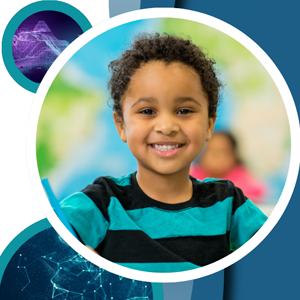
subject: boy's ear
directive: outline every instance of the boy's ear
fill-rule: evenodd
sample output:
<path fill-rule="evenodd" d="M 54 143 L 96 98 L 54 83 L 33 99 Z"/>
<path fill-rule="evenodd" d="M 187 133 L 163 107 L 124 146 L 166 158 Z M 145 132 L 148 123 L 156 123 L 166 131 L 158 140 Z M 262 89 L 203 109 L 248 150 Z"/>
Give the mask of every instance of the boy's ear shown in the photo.
<path fill-rule="evenodd" d="M 121 117 L 116 114 L 118 113 L 114 112 L 113 111 L 113 116 L 115 125 L 118 133 L 121 138 L 122 141 L 126 143 L 127 141 L 126 131 L 125 130 L 124 123 Z"/>
<path fill-rule="evenodd" d="M 206 141 L 209 141 L 211 139 L 213 132 L 216 120 L 216 116 L 217 118 L 216 113 L 213 117 L 209 117 L 208 124 L 207 132 Z"/>

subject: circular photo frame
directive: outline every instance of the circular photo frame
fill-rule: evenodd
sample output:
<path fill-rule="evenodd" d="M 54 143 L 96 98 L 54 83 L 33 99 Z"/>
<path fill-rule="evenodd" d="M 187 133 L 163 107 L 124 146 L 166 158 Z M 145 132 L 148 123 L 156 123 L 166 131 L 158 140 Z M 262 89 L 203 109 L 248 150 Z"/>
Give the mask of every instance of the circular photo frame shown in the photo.
<path fill-rule="evenodd" d="M 46 216 L 50 222 L 63 238 L 72 248 L 95 264 L 113 273 L 133 279 L 154 282 L 176 282 L 197 279 L 215 273 L 233 264 L 242 258 L 255 248 L 269 233 L 279 220 L 285 209 L 289 201 L 296 183 L 298 173 L 299 159 L 298 154 L 300 150 L 298 119 L 293 99 L 288 87 L 283 77 L 275 65 L 265 52 L 253 41 L 240 31 L 228 24 L 222 21 L 207 15 L 186 10 L 168 8 L 164 9 L 160 8 L 155 8 L 127 13 L 108 20 L 100 24 L 87 32 L 74 41 L 57 59 L 45 76 L 37 92 L 32 108 L 28 125 L 27 142 L 27 151 L 28 167 L 33 188 L 37 198 Z M 249 50 L 260 62 L 267 71 L 277 87 L 285 106 L 289 122 L 291 141 L 291 151 L 287 178 L 279 200 L 272 213 L 264 225 L 248 242 L 233 253 L 220 260 L 201 268 L 187 271 L 171 273 L 156 273 L 133 270 L 111 262 L 99 256 L 88 249 L 75 238 L 70 233 L 58 218 L 50 204 L 42 185 L 36 157 L 36 145 L 37 131 L 39 119 L 44 100 L 52 83 L 62 68 L 68 61 L 81 48 L 96 37 L 118 26 L 135 21 L 155 18 L 172 18 L 188 20 L 204 24 L 220 31 L 230 36 Z"/>

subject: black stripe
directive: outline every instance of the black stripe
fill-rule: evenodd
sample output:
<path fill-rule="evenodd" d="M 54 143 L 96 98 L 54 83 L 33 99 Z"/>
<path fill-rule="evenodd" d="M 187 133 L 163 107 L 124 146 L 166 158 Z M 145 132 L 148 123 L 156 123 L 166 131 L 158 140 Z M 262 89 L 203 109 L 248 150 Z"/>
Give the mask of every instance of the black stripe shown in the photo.
<path fill-rule="evenodd" d="M 209 207 L 219 202 L 223 202 L 226 198 L 230 197 L 234 197 L 232 209 L 232 215 L 236 210 L 236 209 L 242 205 L 247 199 L 239 188 L 235 187 L 231 181 L 227 180 L 219 180 L 221 181 L 206 182 L 201 185 L 202 191 L 202 198 L 199 206 L 204 208 Z"/>
<path fill-rule="evenodd" d="M 239 188 L 235 187 L 234 188 L 234 199 L 232 209 L 232 214 L 234 214 L 234 213 L 237 209 L 238 208 L 243 205 L 248 198 L 247 198 Z"/>
<path fill-rule="evenodd" d="M 104 240 L 95 250 L 103 257 L 113 262 L 120 263 L 129 263 L 174 262 L 185 262 L 185 260 L 171 251 L 165 248 L 156 241 L 152 239 L 147 235 L 143 232 L 139 230 L 126 230 L 114 231 L 108 230 L 106 236 Z"/>
<path fill-rule="evenodd" d="M 167 238 L 156 240 L 158 242 L 167 249 L 174 250 L 178 255 L 182 257 L 186 260 L 200 266 L 204 266 L 219 260 L 228 255 L 230 251 L 229 246 L 229 232 L 228 234 L 213 236 L 194 236 L 171 238 Z"/>
<path fill-rule="evenodd" d="M 104 240 L 95 250 L 103 257 L 111 261 L 119 263 L 140 263 L 163 262 L 190 262 L 200 266 L 206 265 L 216 261 L 224 257 L 229 254 L 229 250 L 228 233 L 223 235 L 213 236 L 184 237 L 160 239 L 154 240 L 141 231 L 135 230 L 111 231 L 109 229 Z"/>
<path fill-rule="evenodd" d="M 202 197 L 200 205 L 202 208 L 209 207 L 217 203 L 217 202 L 221 202 L 225 200 L 226 198 L 234 196 L 233 185 L 230 181 L 224 180 L 219 180 L 221 181 L 206 182 L 202 183 L 201 187 L 202 189 Z"/>
<path fill-rule="evenodd" d="M 102 187 L 102 193 L 104 192 L 111 197 L 113 197 L 112 196 L 117 198 L 124 208 L 126 210 L 138 209 L 143 208 L 149 207 L 150 206 L 146 203 L 140 200 L 134 193 L 131 185 L 121 186 L 117 185 L 114 181 L 113 179 L 106 177 L 100 177 L 95 180 L 93 185 L 103 186 Z M 99 194 L 94 194 L 91 196 L 96 198 L 91 198 L 96 204 L 96 205 L 100 204 Z M 107 205 L 108 206 L 109 202 Z"/>
<path fill-rule="evenodd" d="M 86 188 L 81 191 L 83 193 L 91 199 L 96 205 L 102 213 L 106 220 L 109 222 L 109 217 L 107 209 L 110 202 L 111 193 L 108 193 L 107 188 L 107 186 L 98 184 L 91 184 L 93 185 L 88 185 Z"/>

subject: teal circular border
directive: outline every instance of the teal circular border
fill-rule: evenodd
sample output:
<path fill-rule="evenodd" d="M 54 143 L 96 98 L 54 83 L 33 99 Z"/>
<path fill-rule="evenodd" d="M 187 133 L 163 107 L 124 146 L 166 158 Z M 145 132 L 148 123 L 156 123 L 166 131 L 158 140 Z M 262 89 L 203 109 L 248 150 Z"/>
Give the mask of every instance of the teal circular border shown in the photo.
<path fill-rule="evenodd" d="M 67 15 L 76 21 L 83 31 L 84 32 L 93 27 L 85 16 L 78 10 L 74 7 L 66 3 L 58 1 L 39 1 L 31 4 L 18 11 L 10 21 L 7 26 L 4 32 L 2 42 L 2 52 L 3 60 L 7 70 L 13 79 L 21 86 L 27 90 L 34 93 L 38 90 L 39 84 L 32 81 L 22 74 L 17 67 L 14 61 L 12 53 L 12 43 L 15 32 L 19 25 L 28 17 L 35 13 L 42 11 L 54 11 L 61 12 Z"/>
<path fill-rule="evenodd" d="M 4 252 L 1 254 L 0 259 L 0 284 L 7 265 L 12 257 L 19 248 L 27 241 L 32 237 L 38 233 L 42 231 L 52 227 L 48 220 L 47 219 L 43 219 L 33 224 L 24 230 L 11 241 L 9 245 L 5 248 Z"/>

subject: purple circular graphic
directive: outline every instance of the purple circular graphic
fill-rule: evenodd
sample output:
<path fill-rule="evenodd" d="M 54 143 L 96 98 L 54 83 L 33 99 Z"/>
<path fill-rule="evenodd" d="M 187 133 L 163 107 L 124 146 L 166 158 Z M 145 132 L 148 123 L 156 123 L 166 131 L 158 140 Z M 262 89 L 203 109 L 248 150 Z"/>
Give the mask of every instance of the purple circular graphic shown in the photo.
<path fill-rule="evenodd" d="M 37 83 L 40 83 L 49 68 L 62 51 L 74 40 L 84 32 L 79 25 L 72 18 L 65 14 L 57 11 L 43 11 L 34 14 L 25 19 L 18 27 L 14 35 L 12 45 L 12 51 L 14 60 L 19 70 L 29 79 Z"/>

